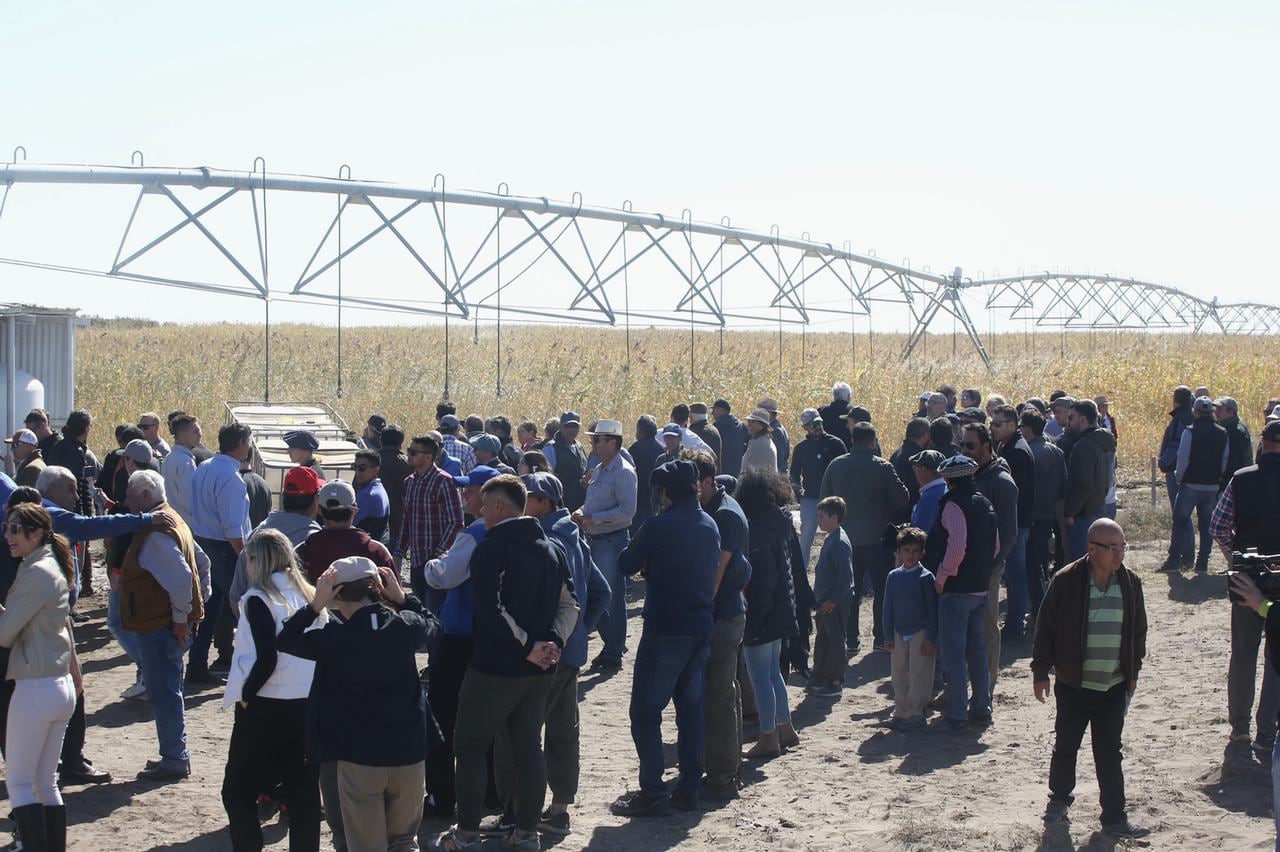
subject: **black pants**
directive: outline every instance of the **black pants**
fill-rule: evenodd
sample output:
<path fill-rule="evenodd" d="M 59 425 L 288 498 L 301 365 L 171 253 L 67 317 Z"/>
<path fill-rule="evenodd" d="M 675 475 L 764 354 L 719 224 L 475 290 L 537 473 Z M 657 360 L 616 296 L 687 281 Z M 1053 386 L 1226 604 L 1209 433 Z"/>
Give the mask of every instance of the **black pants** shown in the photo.
<path fill-rule="evenodd" d="M 444 740 L 444 744 L 430 752 L 426 760 L 426 789 L 437 807 L 450 812 L 456 804 L 453 745 L 460 689 L 474 649 L 474 642 L 471 638 L 445 634 L 434 652 L 430 655 L 428 700 Z"/>
<path fill-rule="evenodd" d="M 318 767 L 305 761 L 305 699 L 283 700 L 259 697 L 250 700 L 247 707 L 237 706 L 221 794 L 228 817 L 233 850 L 262 850 L 263 838 L 257 815 L 257 798 L 263 789 L 267 789 L 279 778 L 282 783 L 284 798 L 289 807 L 289 849 L 293 852 L 315 852 L 319 849 L 320 829 L 320 804 Z"/>
<path fill-rule="evenodd" d="M 75 710 L 68 723 L 64 737 L 60 760 L 61 768 L 79 768 L 85 761 L 83 751 L 86 735 L 86 724 L 85 701 L 83 694 L 77 695 Z"/>
<path fill-rule="evenodd" d="M 1026 565 L 1031 618 L 1035 619 L 1043 598 L 1048 578 L 1051 574 L 1050 556 L 1052 542 L 1055 538 L 1056 519 L 1038 519 L 1033 521 L 1028 539 Z"/>
<path fill-rule="evenodd" d="M 1124 721 L 1128 705 L 1127 685 L 1123 682 L 1105 692 L 1073 687 L 1057 682 L 1054 687 L 1056 702 L 1055 743 L 1050 764 L 1049 785 L 1052 799 L 1071 804 L 1076 780 L 1077 755 L 1086 728 L 1090 728 L 1093 753 L 1100 793 L 1102 825 L 1110 825 L 1126 819 L 1126 810 L 1121 745 Z"/>

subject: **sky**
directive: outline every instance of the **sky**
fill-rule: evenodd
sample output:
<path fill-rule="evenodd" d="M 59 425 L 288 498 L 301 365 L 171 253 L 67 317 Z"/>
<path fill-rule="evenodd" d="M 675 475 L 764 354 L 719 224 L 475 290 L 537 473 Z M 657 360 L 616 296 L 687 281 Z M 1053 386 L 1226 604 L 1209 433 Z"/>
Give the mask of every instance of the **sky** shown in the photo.
<path fill-rule="evenodd" d="M 258 155 L 276 172 L 331 175 L 345 162 L 356 177 L 426 186 L 441 172 L 450 187 L 492 191 L 504 180 L 515 194 L 566 199 L 578 191 L 588 204 L 691 215 L 818 240 L 941 271 L 960 266 L 969 275 L 1066 268 L 1137 277 L 1228 301 L 1274 301 L 1271 266 L 1280 182 L 1274 151 L 1280 128 L 1274 82 L 1280 78 L 1280 8 L 1273 3 L 1107 2 L 520 3 L 224 3 L 206 4 L 0 3 L 0 73 L 7 82 L 0 118 L 0 160 L 21 144 L 32 163 L 127 163 L 136 148 L 149 164 L 249 170 Z M 98 269 L 109 267 L 135 197 L 127 188 L 14 186 L 0 220 L 0 257 Z M 262 309 L 252 301 L 0 264 L 0 299 L 79 308 L 88 313 L 189 321 L 258 320 Z M 290 288 L 332 212 L 277 202 L 271 228 L 273 287 Z M 227 273 L 202 247 L 184 243 L 154 256 L 155 270 L 212 281 Z M 390 276 L 391 247 L 348 270 L 346 293 L 371 292 Z M 147 198 L 132 246 L 174 221 L 161 199 Z M 333 309 L 281 304 L 272 320 L 331 322 Z M 217 222 L 249 256 L 248 206 Z M 420 321 L 350 311 L 346 322 Z"/>

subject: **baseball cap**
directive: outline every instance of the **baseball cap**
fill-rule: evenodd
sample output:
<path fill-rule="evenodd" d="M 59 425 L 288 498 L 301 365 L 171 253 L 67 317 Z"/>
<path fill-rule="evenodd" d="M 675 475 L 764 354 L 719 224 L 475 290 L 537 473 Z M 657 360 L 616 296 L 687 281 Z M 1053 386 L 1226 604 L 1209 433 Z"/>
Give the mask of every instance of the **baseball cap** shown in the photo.
<path fill-rule="evenodd" d="M 495 436 L 486 433 L 477 436 L 471 439 L 470 444 L 474 450 L 487 452 L 496 456 L 501 449 L 501 441 Z"/>
<path fill-rule="evenodd" d="M 356 497 L 353 487 L 347 482 L 340 480 L 331 480 L 321 486 L 318 493 L 318 500 L 320 508 L 337 509 L 349 509 L 355 507 Z M 303 468 L 310 471 L 310 468 Z"/>
<path fill-rule="evenodd" d="M 1268 441 L 1276 442 L 1280 442 L 1280 420 L 1275 420 L 1267 423 L 1262 432 L 1262 438 Z"/>
<path fill-rule="evenodd" d="M 661 432 L 662 436 L 671 435 L 683 438 L 683 432 L 678 424 L 674 423 L 667 423 L 662 429 Z"/>
<path fill-rule="evenodd" d="M 800 421 L 803 426 L 807 426 L 815 420 L 819 418 L 820 414 L 816 408 L 805 408 L 800 415 Z"/>
<path fill-rule="evenodd" d="M 844 419 L 851 425 L 859 423 L 871 423 L 871 416 L 869 410 L 862 406 L 852 406 L 846 415 L 840 415 Z"/>
<path fill-rule="evenodd" d="M 1212 413 L 1215 409 L 1215 405 L 1212 399 L 1206 396 L 1201 396 L 1196 398 L 1193 404 L 1193 411 L 1197 413 Z"/>
<path fill-rule="evenodd" d="M 985 423 L 987 418 L 985 411 L 976 407 L 970 407 L 962 410 L 958 413 L 961 419 L 977 423 Z"/>
<path fill-rule="evenodd" d="M 560 505 L 563 498 L 563 487 L 559 479 L 547 472 L 538 472 L 521 477 L 526 488 L 528 495 L 543 497 L 555 505 Z"/>
<path fill-rule="evenodd" d="M 439 427 L 442 432 L 446 432 L 455 431 L 461 427 L 461 422 L 457 416 L 453 414 L 445 414 L 438 422 Z"/>
<path fill-rule="evenodd" d="M 364 579 L 373 579 L 377 574 L 377 566 L 370 558 L 359 556 L 352 556 L 339 559 L 331 563 L 330 567 L 336 571 L 336 585 Z"/>
<path fill-rule="evenodd" d="M 297 449 L 316 451 L 319 447 L 319 442 L 313 433 L 308 430 L 294 430 L 284 434 L 283 439 L 287 447 Z"/>
<path fill-rule="evenodd" d="M 581 419 L 577 413 L 570 411 L 566 411 L 560 416 L 559 421 L 561 426 L 576 425 L 580 425 Z"/>
<path fill-rule="evenodd" d="M 323 482 L 318 474 L 314 469 L 304 466 L 299 466 L 291 469 L 286 473 L 283 483 L 283 493 L 294 495 L 310 496 L 316 494 L 320 489 Z"/>
<path fill-rule="evenodd" d="M 913 466 L 923 467 L 936 472 L 946 459 L 940 451 L 929 449 L 920 452 L 910 457 L 909 460 Z"/>
<path fill-rule="evenodd" d="M 483 485 L 491 479 L 501 474 L 499 470 L 486 465 L 479 465 L 474 468 L 465 476 L 456 476 L 452 477 L 455 484 L 458 488 L 473 487 L 478 487 Z"/>
<path fill-rule="evenodd" d="M 144 465 L 148 465 L 152 462 L 154 455 L 152 448 L 145 440 L 134 439 L 127 444 L 123 451 L 125 456 L 137 464 Z"/>
<path fill-rule="evenodd" d="M 722 398 L 718 398 L 713 404 L 713 408 L 717 408 L 722 409 L 726 412 L 731 412 L 731 406 L 729 402 Z"/>
<path fill-rule="evenodd" d="M 1068 396 L 1064 396 L 1050 402 L 1049 409 L 1068 408 L 1074 405 L 1077 401 L 1074 397 Z"/>
<path fill-rule="evenodd" d="M 5 443 L 12 444 L 24 444 L 34 446 L 38 446 L 38 439 L 32 431 L 25 429 L 20 429 L 15 432 L 11 438 L 5 439 Z"/>
<path fill-rule="evenodd" d="M 692 489 L 698 481 L 698 472 L 697 467 L 693 462 L 681 459 L 666 462 L 653 470 L 650 477 L 650 484 L 666 488 L 674 487 L 683 490 Z"/>
<path fill-rule="evenodd" d="M 1238 412 L 1239 408 L 1237 400 L 1227 395 L 1216 400 L 1214 404 L 1217 407 L 1222 407 L 1234 412 Z"/>
<path fill-rule="evenodd" d="M 368 418 L 367 425 L 377 432 L 381 432 L 386 427 L 387 423 L 386 418 L 379 414 L 373 414 Z"/>

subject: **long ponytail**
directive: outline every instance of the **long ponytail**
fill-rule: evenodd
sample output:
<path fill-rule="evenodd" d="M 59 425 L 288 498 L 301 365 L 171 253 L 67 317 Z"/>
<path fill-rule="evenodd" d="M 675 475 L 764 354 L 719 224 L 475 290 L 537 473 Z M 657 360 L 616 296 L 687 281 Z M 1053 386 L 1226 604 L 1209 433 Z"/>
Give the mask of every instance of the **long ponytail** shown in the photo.
<path fill-rule="evenodd" d="M 9 506 L 6 519 L 19 524 L 25 529 L 32 532 L 38 531 L 42 533 L 41 543 L 50 547 L 56 560 L 63 572 L 69 588 L 74 585 L 75 573 L 75 565 L 70 544 L 67 538 L 53 531 L 52 518 L 45 508 L 35 503 L 20 503 Z"/>
<path fill-rule="evenodd" d="M 62 570 L 69 588 L 75 586 L 75 563 L 74 558 L 69 540 L 63 535 L 50 532 L 46 534 L 46 543 L 50 545 L 54 556 Z"/>

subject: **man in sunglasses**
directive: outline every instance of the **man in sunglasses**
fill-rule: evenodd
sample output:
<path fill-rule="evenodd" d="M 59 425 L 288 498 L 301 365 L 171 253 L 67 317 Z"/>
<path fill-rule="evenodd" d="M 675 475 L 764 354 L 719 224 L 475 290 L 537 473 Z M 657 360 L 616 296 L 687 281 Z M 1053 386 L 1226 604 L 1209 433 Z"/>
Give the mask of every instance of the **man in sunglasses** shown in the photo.
<path fill-rule="evenodd" d="M 355 490 L 357 510 L 354 520 L 354 525 L 363 530 L 374 540 L 380 542 L 387 527 L 390 514 L 390 504 L 388 495 L 380 478 L 380 469 L 381 461 L 378 451 L 369 449 L 357 451 L 353 468 L 354 473 L 352 484 Z"/>
<path fill-rule="evenodd" d="M 427 434 L 412 439 L 407 458 L 414 471 L 404 480 L 402 524 L 392 552 L 396 560 L 405 555 L 410 556 L 410 582 L 416 596 L 435 612 L 443 602 L 445 594 L 427 587 L 424 570 L 426 562 L 447 552 L 464 526 L 462 501 L 451 477 L 436 466 L 435 461 L 441 450 L 440 444 Z"/>
<path fill-rule="evenodd" d="M 1055 742 L 1049 772 L 1050 799 L 1044 817 L 1046 823 L 1064 822 L 1074 798 L 1077 754 L 1086 728 L 1090 729 L 1100 796 L 1102 829 L 1113 838 L 1137 838 L 1151 834 L 1149 829 L 1132 825 L 1127 818 L 1121 748 L 1124 720 L 1145 655 L 1147 627 L 1142 585 L 1138 577 L 1123 564 L 1127 546 L 1122 527 L 1108 518 L 1093 521 L 1087 531 L 1087 554 L 1058 571 L 1049 585 L 1037 621 L 1031 665 L 1035 698 L 1043 703 L 1050 692 L 1050 670 L 1058 677 L 1053 689 L 1056 705 Z"/>

